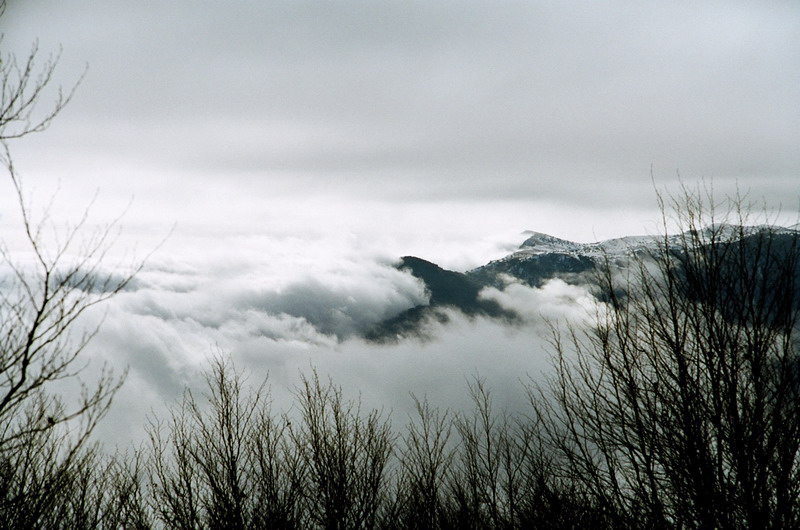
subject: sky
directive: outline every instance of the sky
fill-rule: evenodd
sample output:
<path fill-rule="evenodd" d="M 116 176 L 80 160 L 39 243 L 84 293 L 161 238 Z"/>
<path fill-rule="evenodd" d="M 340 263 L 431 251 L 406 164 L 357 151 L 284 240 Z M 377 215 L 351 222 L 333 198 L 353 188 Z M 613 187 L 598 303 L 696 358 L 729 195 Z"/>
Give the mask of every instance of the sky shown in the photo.
<path fill-rule="evenodd" d="M 113 300 L 92 354 L 131 371 L 119 407 L 141 416 L 149 403 L 175 395 L 216 345 L 284 384 L 305 365 L 327 366 L 358 390 L 394 388 L 393 401 L 424 373 L 444 374 L 422 390 L 462 385 L 466 371 L 492 371 L 500 354 L 505 371 L 494 379 L 498 386 L 542 360 L 530 332 L 456 319 L 432 344 L 405 344 L 379 349 L 352 338 L 353 330 L 426 299 L 420 284 L 391 266 L 402 255 L 417 255 L 454 270 L 467 270 L 510 253 L 531 229 L 582 242 L 657 231 L 656 190 L 674 190 L 679 183 L 706 182 L 719 198 L 738 189 L 795 222 L 800 203 L 800 4 L 793 1 L 594 2 L 550 1 L 170 1 L 10 0 L 0 23 L 3 51 L 23 58 L 37 41 L 41 59 L 60 53 L 55 80 L 68 90 L 83 76 L 73 99 L 48 130 L 10 144 L 13 159 L 36 208 L 53 199 L 53 219 L 75 219 L 92 200 L 91 219 L 101 223 L 124 212 L 119 247 L 150 255 L 137 287 Z M 537 315 L 546 300 L 583 300 L 556 284 L 544 292 L 517 293 Z M 0 192 L 0 227 L 12 240 L 18 217 L 6 183 Z"/>

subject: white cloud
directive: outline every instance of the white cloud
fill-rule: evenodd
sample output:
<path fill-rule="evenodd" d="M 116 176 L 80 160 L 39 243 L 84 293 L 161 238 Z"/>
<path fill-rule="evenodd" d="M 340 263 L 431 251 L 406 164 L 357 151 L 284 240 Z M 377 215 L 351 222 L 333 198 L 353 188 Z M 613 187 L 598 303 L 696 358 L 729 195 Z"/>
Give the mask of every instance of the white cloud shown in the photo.
<path fill-rule="evenodd" d="M 480 293 L 483 298 L 496 301 L 503 307 L 516 313 L 528 324 L 538 324 L 544 321 L 565 321 L 580 325 L 589 324 L 597 311 L 599 303 L 592 294 L 588 285 L 571 285 L 560 279 L 552 279 L 547 281 L 539 288 L 533 288 L 520 283 L 511 277 L 507 277 L 504 289 L 486 288 Z"/>
<path fill-rule="evenodd" d="M 339 248 L 338 257 L 322 264 L 309 260 L 309 268 L 296 268 L 284 261 L 281 268 L 266 258 L 230 258 L 224 266 L 208 267 L 198 263 L 170 268 L 157 263 L 141 274 L 139 290 L 122 293 L 107 305 L 103 327 L 87 353 L 94 367 L 104 360 L 119 369 L 129 366 L 128 382 L 119 393 L 111 413 L 98 430 L 99 437 L 119 441 L 143 439 L 146 416 L 178 398 L 184 387 L 202 389 L 201 373 L 215 350 L 228 354 L 257 380 L 269 374 L 277 407 L 286 409 L 292 405 L 291 389 L 313 368 L 343 386 L 348 397 L 361 396 L 367 406 L 394 410 L 394 421 L 403 422 L 412 405 L 410 394 L 427 395 L 435 405 L 460 409 L 469 406 L 466 383 L 473 375 L 485 378 L 499 405 L 522 409 L 526 402 L 523 384 L 529 376 L 538 379 L 548 368 L 547 327 L 544 320 L 586 322 L 595 304 L 585 288 L 554 280 L 537 289 L 510 282 L 504 291 L 488 289 L 482 294 L 523 316 L 521 324 L 479 318 L 471 319 L 447 309 L 447 324 L 432 318 L 424 324 L 429 341 L 409 339 L 396 344 L 375 345 L 358 338 L 356 331 L 409 305 L 426 301 L 420 283 L 388 262 L 366 254 L 360 260 L 348 249 Z M 258 276 L 262 266 L 272 274 Z M 272 250 L 281 246 L 272 241 Z"/>

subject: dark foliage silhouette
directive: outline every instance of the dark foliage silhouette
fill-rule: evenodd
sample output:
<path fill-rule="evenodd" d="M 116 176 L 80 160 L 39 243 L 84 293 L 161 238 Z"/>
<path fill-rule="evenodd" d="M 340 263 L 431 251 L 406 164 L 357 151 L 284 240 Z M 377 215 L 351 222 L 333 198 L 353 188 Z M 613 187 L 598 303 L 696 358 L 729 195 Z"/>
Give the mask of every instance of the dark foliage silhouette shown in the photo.
<path fill-rule="evenodd" d="M 558 362 L 548 388 L 534 391 L 532 400 L 558 463 L 559 476 L 578 486 L 613 527 L 685 528 L 791 528 L 800 525 L 800 435 L 797 308 L 798 234 L 751 218 L 751 209 L 738 197 L 720 204 L 702 190 L 688 190 L 663 207 L 665 223 L 679 226 L 681 237 L 662 236 L 652 252 L 632 255 L 625 271 L 608 262 L 599 277 L 602 290 L 609 295 L 608 304 L 597 314 L 595 326 L 587 330 L 555 331 L 553 340 Z"/>

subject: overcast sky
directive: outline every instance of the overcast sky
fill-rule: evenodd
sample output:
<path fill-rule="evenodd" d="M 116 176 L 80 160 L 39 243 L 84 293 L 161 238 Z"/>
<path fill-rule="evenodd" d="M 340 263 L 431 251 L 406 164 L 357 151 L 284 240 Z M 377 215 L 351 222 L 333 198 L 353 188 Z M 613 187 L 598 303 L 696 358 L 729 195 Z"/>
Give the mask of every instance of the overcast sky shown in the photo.
<path fill-rule="evenodd" d="M 42 59 L 62 49 L 56 80 L 68 89 L 89 66 L 73 100 L 47 131 L 10 145 L 17 166 L 35 200 L 42 204 L 60 186 L 56 214 L 73 215 L 99 189 L 93 212 L 98 219 L 114 216 L 133 200 L 124 220 L 127 233 L 145 249 L 177 225 L 170 239 L 152 258 L 139 290 L 114 303 L 101 343 L 105 349 L 129 348 L 122 356 L 133 368 L 128 392 L 164 392 L 165 381 L 182 370 L 182 358 L 204 356 L 215 342 L 247 358 L 257 337 L 268 337 L 275 359 L 297 347 L 308 355 L 333 348 L 346 360 L 365 355 L 364 344 L 345 346 L 304 325 L 313 320 L 312 301 L 343 312 L 342 327 L 407 307 L 425 297 L 419 285 L 389 267 L 396 257 L 412 253 L 462 271 L 510 252 L 528 228 L 583 242 L 651 231 L 657 218 L 654 188 L 673 188 L 679 173 L 688 185 L 705 178 L 721 196 L 738 188 L 795 217 L 800 197 L 800 8 L 797 1 L 408 1 L 231 1 L 11 0 L 2 19 L 3 49 L 23 58 L 37 38 Z M 441 348 L 483 360 L 479 349 L 500 340 L 515 360 L 531 352 L 518 335 L 505 335 L 492 324 L 485 332 L 447 333 L 459 340 Z M 0 224 L 7 228 L 13 207 L 1 192 Z M 149 342 L 131 341 L 132 336 L 155 317 Z M 418 358 L 419 348 L 396 352 L 397 359 Z"/>
<path fill-rule="evenodd" d="M 132 216 L 159 222 L 286 230 L 287 226 L 317 227 L 326 224 L 355 232 L 385 229 L 475 230 L 479 218 L 491 231 L 535 229 L 583 240 L 641 231 L 654 205 L 650 167 L 659 186 L 671 184 L 679 170 L 686 182 L 712 178 L 717 189 L 728 191 L 733 181 L 774 205 L 796 210 L 800 172 L 800 5 L 796 2 L 618 2 L 335 1 L 203 1 L 139 2 L 71 0 L 54 2 L 12 0 L 3 23 L 4 47 L 24 53 L 36 38 L 43 53 L 64 49 L 57 79 L 68 87 L 88 64 L 90 68 L 72 104 L 47 133 L 13 147 L 28 180 L 60 179 L 63 187 L 135 199 Z"/>

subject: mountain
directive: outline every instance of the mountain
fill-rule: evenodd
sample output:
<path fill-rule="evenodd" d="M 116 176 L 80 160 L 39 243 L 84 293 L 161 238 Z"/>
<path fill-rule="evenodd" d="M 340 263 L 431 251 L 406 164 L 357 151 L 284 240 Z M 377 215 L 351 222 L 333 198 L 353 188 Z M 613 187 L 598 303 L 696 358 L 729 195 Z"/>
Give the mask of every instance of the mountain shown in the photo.
<path fill-rule="evenodd" d="M 727 245 L 757 245 L 766 230 L 771 234 L 770 243 L 783 251 L 798 252 L 797 244 L 798 230 L 791 228 L 756 226 L 740 228 L 730 225 L 716 225 L 707 227 L 700 233 L 687 232 L 668 236 L 631 236 L 590 243 L 577 243 L 538 232 L 523 232 L 526 238 L 515 252 L 464 273 L 446 270 L 433 263 L 417 257 L 407 256 L 401 259 L 398 268 L 407 271 L 424 283 L 429 294 L 429 303 L 412 308 L 380 323 L 366 334 L 366 339 L 382 342 L 395 340 L 412 335 L 425 335 L 420 330 L 423 323 L 430 317 L 444 323 L 448 317 L 443 308 L 457 309 L 469 317 L 483 316 L 514 321 L 518 316 L 494 302 L 480 298 L 480 291 L 488 286 L 502 290 L 512 280 L 538 288 L 549 280 L 556 278 L 572 284 L 594 284 L 592 275 L 600 264 L 607 263 L 623 269 L 633 255 L 653 254 L 666 243 L 673 252 L 680 253 L 685 246 L 682 242 L 697 237 L 707 241 L 712 237 L 729 243 L 718 247 L 723 252 Z M 760 262 L 755 251 L 753 261 L 749 266 L 755 269 L 769 268 L 770 264 Z M 794 268 L 800 290 L 800 262 Z M 739 255 L 734 251 L 729 254 L 733 256 Z"/>
<path fill-rule="evenodd" d="M 429 303 L 411 308 L 395 316 L 380 323 L 365 335 L 368 340 L 383 342 L 411 335 L 420 335 L 420 325 L 430 317 L 444 324 L 448 319 L 447 314 L 440 309 L 447 307 L 454 308 L 469 316 L 484 316 L 495 318 L 514 319 L 516 315 L 504 309 L 495 301 L 479 298 L 480 291 L 487 286 L 466 274 L 444 269 L 433 263 L 413 256 L 402 257 L 398 268 L 407 271 L 424 283 L 429 296 Z"/>
<path fill-rule="evenodd" d="M 507 282 L 503 279 L 508 277 L 537 288 L 550 279 L 558 278 L 568 283 L 585 283 L 590 280 L 589 275 L 594 272 L 598 264 L 603 262 L 607 259 L 612 263 L 624 264 L 633 253 L 648 252 L 657 248 L 658 241 L 652 236 L 632 236 L 591 243 L 578 243 L 558 238 L 544 233 L 528 231 L 522 234 L 528 236 L 514 253 L 467 272 L 467 275 L 481 285 L 502 288 Z"/>

